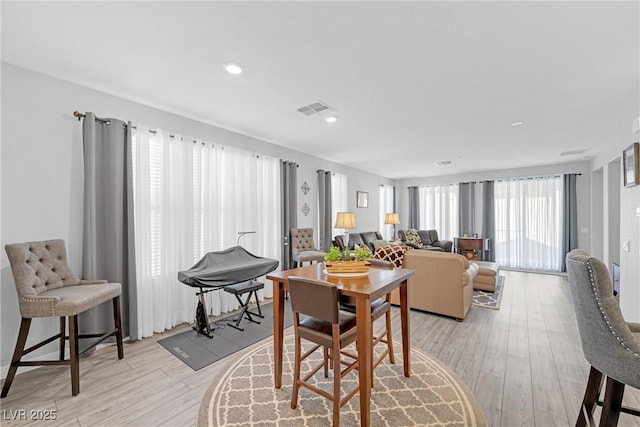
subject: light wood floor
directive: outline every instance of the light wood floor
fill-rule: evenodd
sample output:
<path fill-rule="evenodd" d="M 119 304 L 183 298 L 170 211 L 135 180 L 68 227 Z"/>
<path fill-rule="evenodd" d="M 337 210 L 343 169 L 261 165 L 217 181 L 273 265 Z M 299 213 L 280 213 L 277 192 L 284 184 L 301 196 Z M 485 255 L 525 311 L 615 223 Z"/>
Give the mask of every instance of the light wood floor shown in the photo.
<path fill-rule="evenodd" d="M 561 276 L 505 271 L 506 283 L 501 310 L 494 310 L 472 307 L 466 319 L 462 322 L 439 316 L 416 312 L 411 315 L 411 345 L 425 350 L 451 367 L 476 394 L 491 426 L 531 426 L 574 425 L 588 373 L 588 366 L 582 355 L 566 278 Z M 7 398 L 2 399 L 0 418 L 2 426 L 20 425 L 75 426 L 154 426 L 158 425 L 185 426 L 194 425 L 201 399 L 210 382 L 227 363 L 223 360 L 196 373 L 158 344 L 157 340 L 182 331 L 189 326 L 182 326 L 164 334 L 125 345 L 125 359 L 118 361 L 114 347 L 103 348 L 81 362 L 81 393 L 75 397 L 70 396 L 69 370 L 61 367 L 45 367 L 18 374 Z M 42 411 L 55 410 L 57 419 L 53 421 L 11 421 L 23 409 L 29 419 L 31 410 Z M 640 408 L 640 391 L 627 388 L 624 404 Z M 640 426 L 640 419 L 622 414 L 619 426 Z M 396 339 L 400 339 L 398 310 L 394 309 Z"/>

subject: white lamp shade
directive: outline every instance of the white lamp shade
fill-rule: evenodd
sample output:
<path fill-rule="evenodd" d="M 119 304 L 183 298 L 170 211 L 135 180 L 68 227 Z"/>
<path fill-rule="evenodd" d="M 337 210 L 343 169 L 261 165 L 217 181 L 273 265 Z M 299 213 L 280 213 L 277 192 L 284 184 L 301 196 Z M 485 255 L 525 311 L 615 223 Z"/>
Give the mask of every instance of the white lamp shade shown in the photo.
<path fill-rule="evenodd" d="M 384 223 L 386 224 L 390 224 L 395 225 L 400 223 L 399 219 L 399 215 L 396 213 L 386 213 Z"/>
<path fill-rule="evenodd" d="M 350 229 L 355 229 L 356 227 L 355 215 L 351 212 L 338 212 L 335 225 L 335 228 Z"/>

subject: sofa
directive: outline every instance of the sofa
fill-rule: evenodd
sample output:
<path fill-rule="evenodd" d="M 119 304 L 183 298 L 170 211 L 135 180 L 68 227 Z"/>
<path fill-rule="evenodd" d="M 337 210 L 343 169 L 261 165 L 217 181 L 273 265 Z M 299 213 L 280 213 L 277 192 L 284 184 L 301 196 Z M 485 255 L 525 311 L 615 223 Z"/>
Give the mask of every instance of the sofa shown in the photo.
<path fill-rule="evenodd" d="M 417 249 L 423 249 L 437 251 L 452 252 L 453 242 L 446 240 L 439 240 L 438 234 L 437 230 L 420 230 L 408 229 L 406 230 L 399 230 L 398 235 L 401 241 L 407 245 Z"/>
<path fill-rule="evenodd" d="M 461 321 L 466 315 L 472 304 L 473 290 L 473 280 L 479 270 L 477 264 L 471 263 L 461 254 L 411 249 L 404 254 L 403 268 L 413 269 L 416 273 L 408 280 L 409 292 L 409 303 L 411 308 L 449 316 Z M 396 289 L 391 296 L 391 303 L 399 304 L 399 293 Z"/>
<path fill-rule="evenodd" d="M 339 247 L 342 252 L 346 249 L 353 250 L 356 244 L 359 246 L 367 246 L 372 253 L 374 253 L 376 248 L 373 241 L 384 241 L 384 239 L 380 232 L 376 231 L 368 231 L 366 232 L 359 232 L 349 233 L 348 245 L 345 245 L 344 240 L 344 236 L 340 235 L 335 237 L 335 243 L 337 247 Z"/>

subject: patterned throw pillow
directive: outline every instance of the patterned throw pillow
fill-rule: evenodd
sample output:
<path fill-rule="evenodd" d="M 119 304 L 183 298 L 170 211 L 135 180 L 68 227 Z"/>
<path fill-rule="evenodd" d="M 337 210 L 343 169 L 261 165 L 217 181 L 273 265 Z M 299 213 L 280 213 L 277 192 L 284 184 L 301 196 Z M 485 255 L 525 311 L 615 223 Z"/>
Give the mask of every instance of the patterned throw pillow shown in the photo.
<path fill-rule="evenodd" d="M 401 268 L 403 264 L 403 255 L 409 248 L 405 246 L 390 246 L 386 247 L 380 247 L 375 251 L 374 258 L 381 259 L 393 262 L 396 268 Z"/>
<path fill-rule="evenodd" d="M 413 243 L 419 246 L 423 246 L 423 243 L 416 229 L 408 229 L 404 231 L 406 241 L 410 243 Z"/>

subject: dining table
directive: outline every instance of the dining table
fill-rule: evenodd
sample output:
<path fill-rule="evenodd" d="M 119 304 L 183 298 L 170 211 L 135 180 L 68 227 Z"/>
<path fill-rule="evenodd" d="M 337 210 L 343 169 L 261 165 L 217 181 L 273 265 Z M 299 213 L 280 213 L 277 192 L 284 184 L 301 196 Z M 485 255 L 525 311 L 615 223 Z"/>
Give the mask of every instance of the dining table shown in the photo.
<path fill-rule="evenodd" d="M 397 289 L 399 293 L 402 337 L 403 361 L 403 372 L 405 377 L 410 377 L 410 348 L 409 293 L 408 280 L 416 271 L 402 268 L 388 269 L 371 267 L 366 274 L 357 275 L 341 274 L 329 274 L 326 270 L 324 262 L 268 274 L 266 278 L 273 282 L 274 326 L 274 388 L 282 388 L 282 378 L 285 294 L 288 289 L 288 278 L 294 276 L 329 282 L 336 285 L 340 295 L 350 296 L 356 303 L 357 352 L 360 366 L 371 366 L 373 358 L 373 328 L 371 316 L 371 302 L 383 297 Z M 359 380 L 360 414 L 361 426 L 371 425 L 370 403 L 373 369 L 358 369 Z"/>

